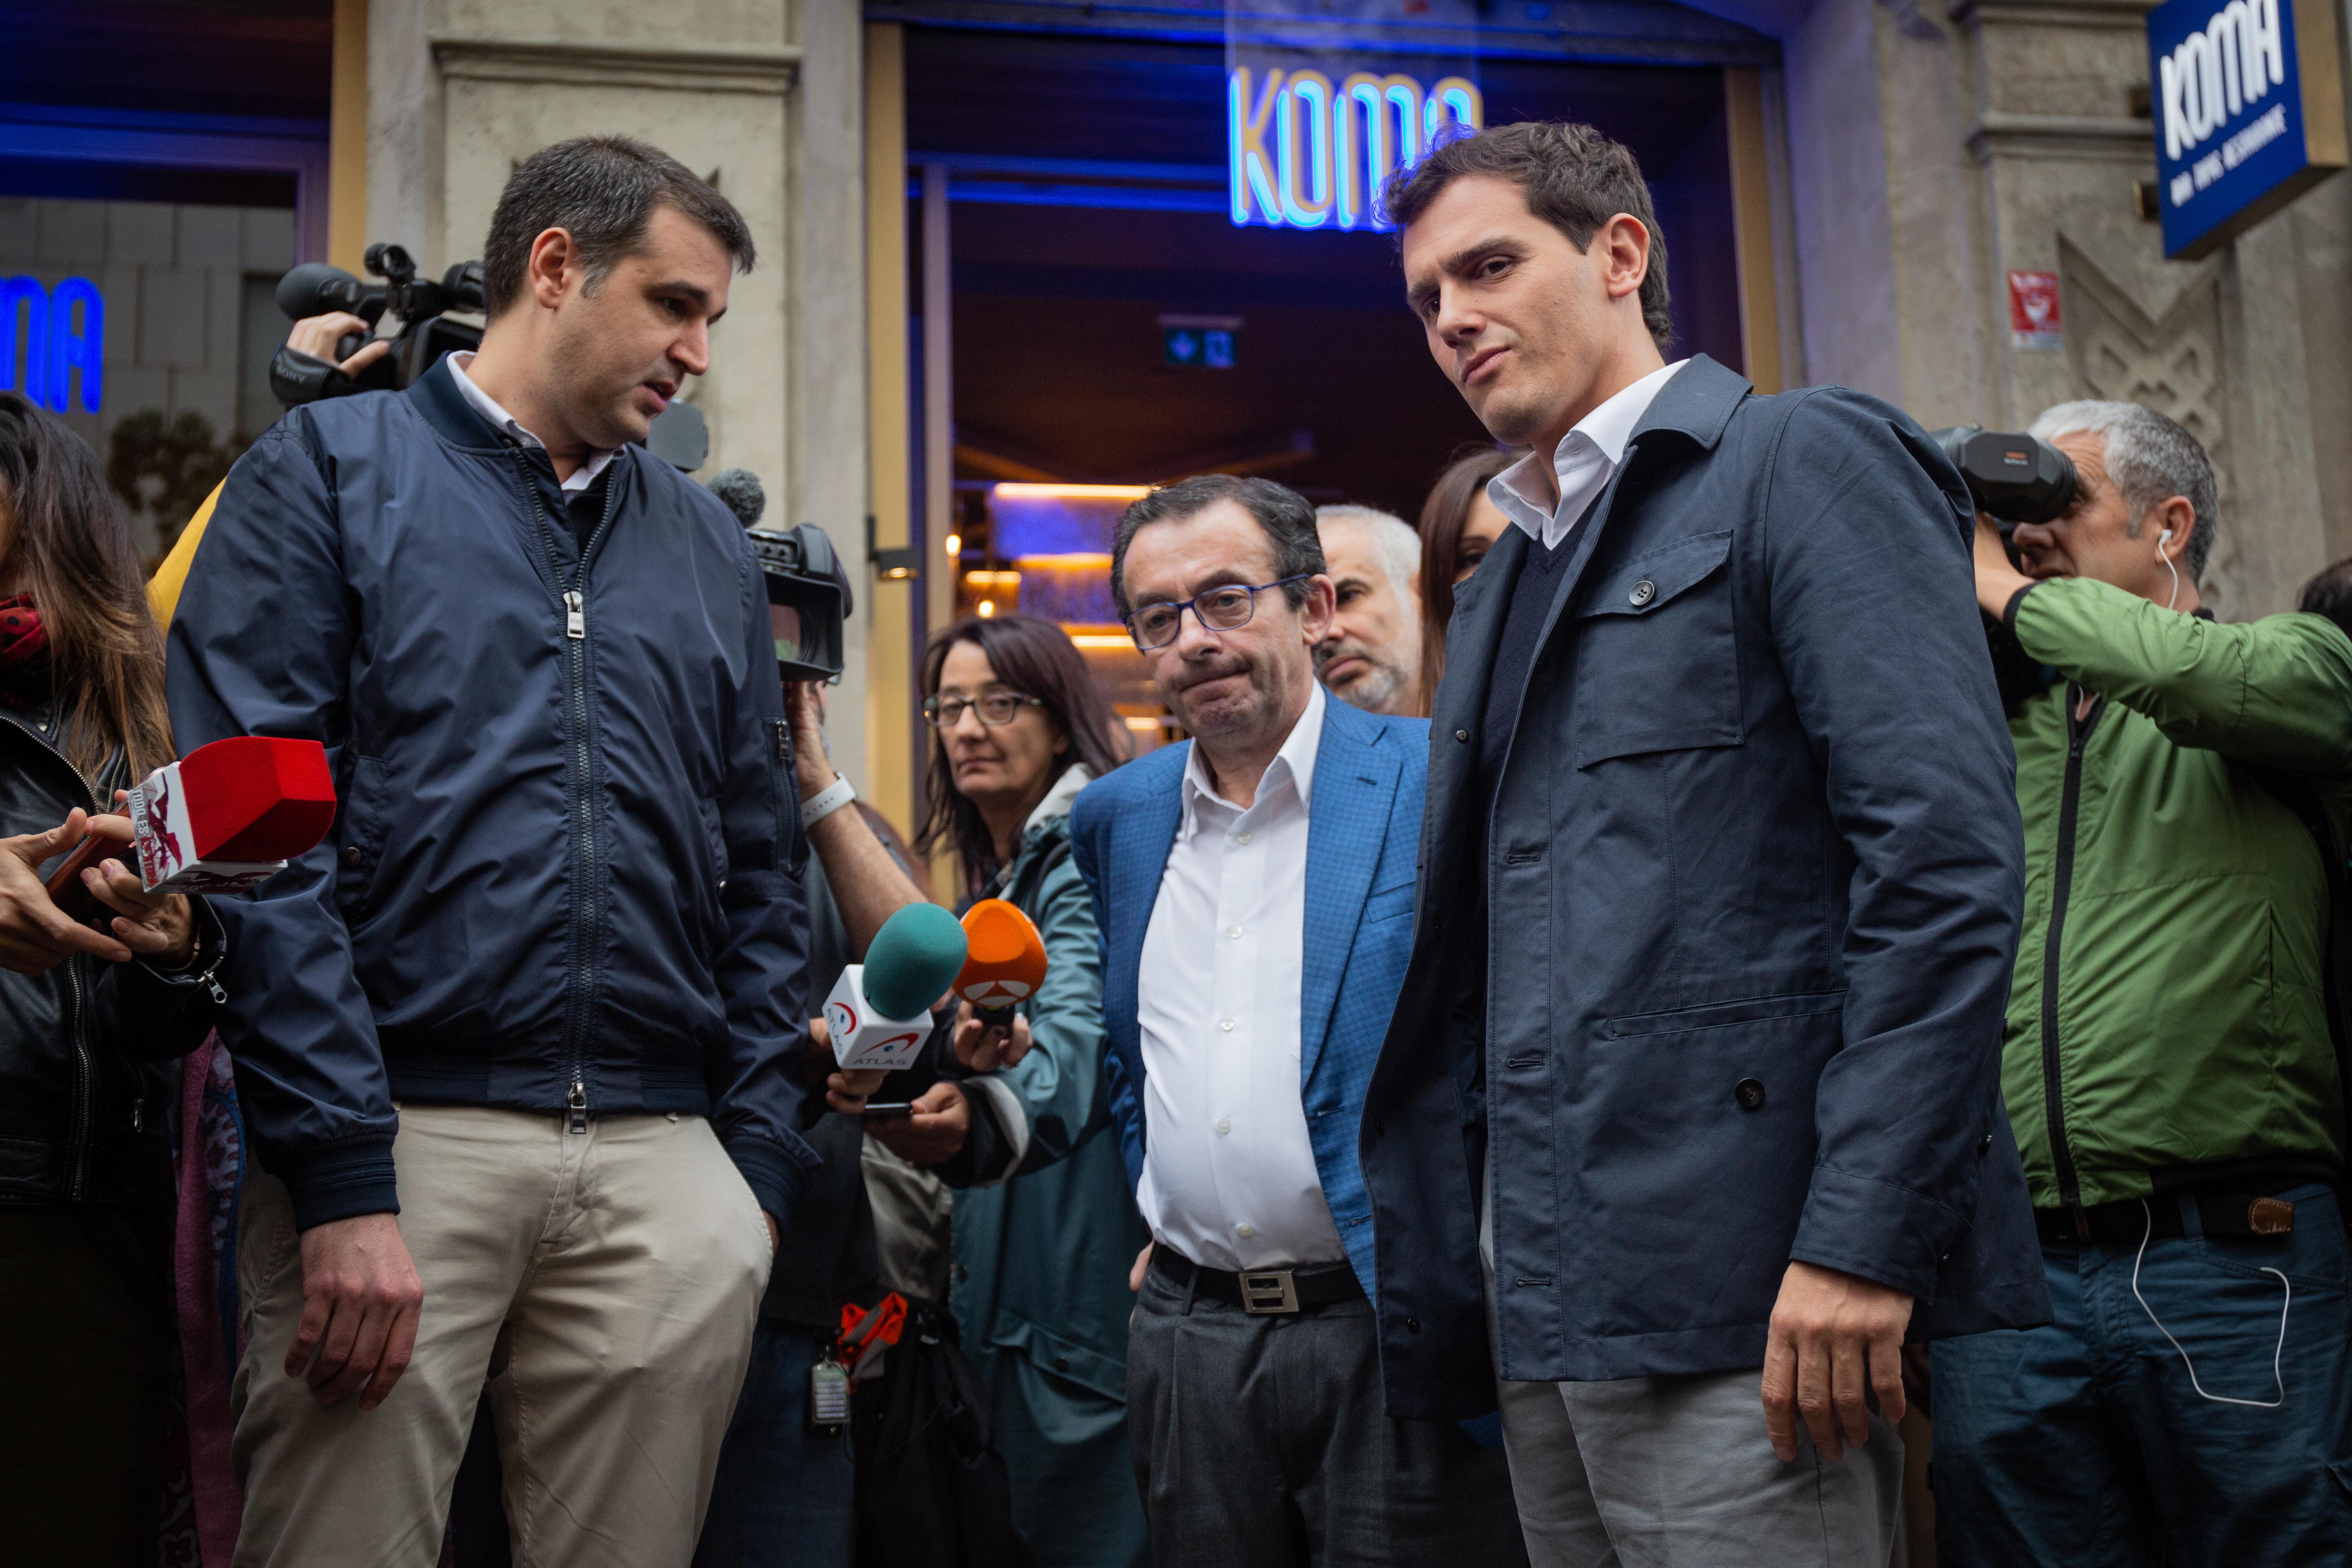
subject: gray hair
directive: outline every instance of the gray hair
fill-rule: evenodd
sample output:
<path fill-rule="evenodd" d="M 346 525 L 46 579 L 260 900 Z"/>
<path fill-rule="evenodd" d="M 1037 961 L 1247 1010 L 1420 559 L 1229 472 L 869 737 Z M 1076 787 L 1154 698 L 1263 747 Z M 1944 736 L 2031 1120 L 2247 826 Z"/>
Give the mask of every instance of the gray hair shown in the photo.
<path fill-rule="evenodd" d="M 494 210 L 482 259 L 486 315 L 499 316 L 523 291 L 530 248 L 540 234 L 559 226 L 570 234 L 592 291 L 621 259 L 639 251 L 656 207 L 669 206 L 705 227 L 727 248 L 737 269 L 749 272 L 756 255 L 748 225 L 732 204 L 676 159 L 645 142 L 619 136 L 573 138 L 539 150 L 516 166 Z"/>
<path fill-rule="evenodd" d="M 1186 520 L 1221 501 L 1232 500 L 1253 517 L 1266 536 L 1273 549 L 1276 581 L 1323 574 L 1325 565 L 1312 504 L 1295 491 L 1270 479 L 1209 473 L 1154 488 L 1128 506 L 1115 528 L 1111 565 L 1111 585 L 1115 605 L 1122 619 L 1132 612 L 1124 580 L 1124 564 L 1133 538 L 1140 529 L 1157 521 Z M 1286 582 L 1283 595 L 1293 610 L 1304 604 L 1307 591 L 1303 582 Z"/>
<path fill-rule="evenodd" d="M 2033 421 L 2028 434 L 2043 440 L 2068 435 L 2097 435 L 2105 439 L 2105 468 L 2130 510 L 2129 534 L 2137 539 L 2150 509 L 2173 496 L 2186 497 L 2193 510 L 2193 522 L 2182 558 L 2192 581 L 2201 579 L 2220 521 L 2216 481 L 2209 457 L 2196 438 L 2177 422 L 2140 405 L 2116 401 L 2081 400 L 2050 407 Z"/>
<path fill-rule="evenodd" d="M 1422 549 L 1419 535 L 1413 528 L 1393 514 L 1359 504 L 1340 504 L 1319 507 L 1315 513 L 1318 530 L 1335 522 L 1362 526 L 1397 595 L 1410 602 L 1417 603 Z"/>

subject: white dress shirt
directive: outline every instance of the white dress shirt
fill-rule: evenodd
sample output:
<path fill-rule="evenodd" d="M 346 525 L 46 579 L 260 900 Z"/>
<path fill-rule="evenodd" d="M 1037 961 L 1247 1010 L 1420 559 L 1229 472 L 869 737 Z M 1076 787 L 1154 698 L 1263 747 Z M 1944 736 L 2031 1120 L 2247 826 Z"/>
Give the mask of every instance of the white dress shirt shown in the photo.
<path fill-rule="evenodd" d="M 457 386 L 468 404 L 496 427 L 526 447 L 545 450 L 544 441 L 520 425 L 507 411 L 472 381 L 466 369 L 477 356 L 473 351 L 457 351 L 446 356 Z M 588 458 L 560 484 L 566 493 L 586 490 L 617 454 L 617 448 L 591 449 Z"/>
<path fill-rule="evenodd" d="M 1244 810 L 1217 795 L 1196 743 L 1182 781 L 1180 830 L 1167 861 L 1141 950 L 1138 995 L 1146 1098 L 1146 1150 L 1137 1202 L 1153 1237 L 1198 1264 L 1228 1270 L 1344 1262 L 1346 1254 L 1320 1184 L 1301 1099 L 1301 989 L 1309 809 L 1326 698 L 1319 683 Z"/>
<path fill-rule="evenodd" d="M 1487 498 L 1498 510 L 1548 550 L 1557 548 L 1609 480 L 1621 461 L 1630 436 L 1666 382 L 1688 361 L 1671 363 L 1630 384 L 1591 411 L 1560 441 L 1551 458 L 1559 495 L 1557 506 L 1546 507 L 1536 476 L 1540 455 L 1533 452 L 1489 482 Z"/>

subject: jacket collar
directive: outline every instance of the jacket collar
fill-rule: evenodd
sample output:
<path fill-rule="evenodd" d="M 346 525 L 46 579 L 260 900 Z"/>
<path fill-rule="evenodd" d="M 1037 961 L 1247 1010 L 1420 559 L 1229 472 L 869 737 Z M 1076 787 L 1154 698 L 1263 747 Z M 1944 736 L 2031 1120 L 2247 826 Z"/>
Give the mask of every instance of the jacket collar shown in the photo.
<path fill-rule="evenodd" d="M 1628 445 L 1638 445 L 1643 434 L 1669 430 L 1684 436 L 1703 448 L 1711 450 L 1719 441 L 1733 413 L 1753 384 L 1745 377 L 1701 353 L 1694 355 L 1663 385 L 1633 431 Z"/>
<path fill-rule="evenodd" d="M 463 397 L 444 355 L 409 386 L 404 394 L 417 412 L 445 440 L 462 449 L 500 451 L 505 444 L 501 435 Z"/>

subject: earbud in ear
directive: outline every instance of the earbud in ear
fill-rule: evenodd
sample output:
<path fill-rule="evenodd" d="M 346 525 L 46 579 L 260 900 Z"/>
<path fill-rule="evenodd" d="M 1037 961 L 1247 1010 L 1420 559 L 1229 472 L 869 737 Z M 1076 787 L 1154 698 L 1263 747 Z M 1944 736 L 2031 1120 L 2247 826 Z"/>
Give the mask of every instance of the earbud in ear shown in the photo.
<path fill-rule="evenodd" d="M 2159 550 L 2167 543 L 2173 535 L 2173 531 L 2169 529 L 2164 529 L 2159 532 L 2158 544 Z"/>

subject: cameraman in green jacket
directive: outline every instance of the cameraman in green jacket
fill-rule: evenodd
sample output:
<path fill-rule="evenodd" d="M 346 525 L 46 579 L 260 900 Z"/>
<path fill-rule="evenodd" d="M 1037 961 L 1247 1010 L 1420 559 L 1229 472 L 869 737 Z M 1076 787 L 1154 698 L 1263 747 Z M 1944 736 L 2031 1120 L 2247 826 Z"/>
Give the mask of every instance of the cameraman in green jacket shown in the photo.
<path fill-rule="evenodd" d="M 2004 1040 L 2003 1089 L 2037 1209 L 2055 1321 L 2044 1328 L 1939 1342 L 1934 1349 L 1935 1493 L 1943 1565 L 2341 1563 L 2352 1558 L 2345 1226 L 2336 1190 L 2344 1167 L 2345 1102 L 2324 987 L 2329 857 L 2341 858 L 2352 810 L 2352 639 L 2324 617 L 2293 613 L 2225 626 L 2202 608 L 2197 586 L 2219 522 L 2211 464 L 2195 438 L 2171 420 L 2132 404 L 2077 401 L 2049 409 L 2032 428 L 2076 465 L 2080 491 L 2067 514 L 2013 532 L 2021 572 L 1980 516 L 1976 555 L 1979 601 L 2040 674 L 2010 705 L 2027 851 L 2024 916 Z"/>

